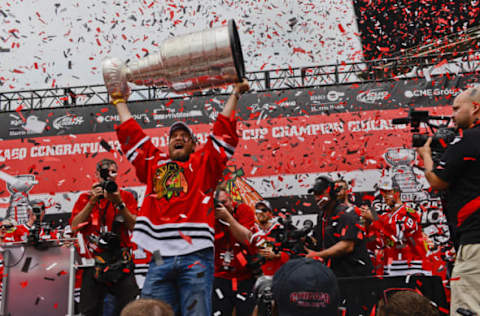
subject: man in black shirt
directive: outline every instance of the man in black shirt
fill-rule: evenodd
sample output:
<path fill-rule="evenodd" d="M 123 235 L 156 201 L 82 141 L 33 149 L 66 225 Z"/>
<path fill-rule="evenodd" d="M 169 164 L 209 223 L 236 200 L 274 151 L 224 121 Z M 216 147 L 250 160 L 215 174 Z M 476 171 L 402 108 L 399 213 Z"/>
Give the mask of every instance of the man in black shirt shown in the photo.
<path fill-rule="evenodd" d="M 322 176 L 315 179 L 314 186 L 307 191 L 313 193 L 315 200 L 320 211 L 318 218 L 317 224 L 314 228 L 313 236 L 316 241 L 316 251 L 307 249 L 308 253 L 307 256 L 312 258 L 319 257 L 323 259 L 328 267 L 332 269 L 336 277 L 347 277 L 371 275 L 373 270 L 373 266 L 368 255 L 366 247 L 366 241 L 363 234 L 359 229 L 359 218 L 354 209 L 344 204 L 339 194 L 339 190 L 331 179 Z"/>
<path fill-rule="evenodd" d="M 418 152 L 424 163 L 426 178 L 433 189 L 447 190 L 446 203 L 447 218 L 452 230 L 457 251 L 457 255 L 451 280 L 452 297 L 451 302 L 451 315 L 457 315 L 457 309 L 462 308 L 477 312 L 480 311 L 480 179 L 480 88 L 470 88 L 458 95 L 455 99 L 452 107 L 453 111 L 452 118 L 458 130 L 458 136 L 449 144 L 438 165 L 434 166 L 430 149 L 431 137 L 423 147 L 419 148 Z"/>

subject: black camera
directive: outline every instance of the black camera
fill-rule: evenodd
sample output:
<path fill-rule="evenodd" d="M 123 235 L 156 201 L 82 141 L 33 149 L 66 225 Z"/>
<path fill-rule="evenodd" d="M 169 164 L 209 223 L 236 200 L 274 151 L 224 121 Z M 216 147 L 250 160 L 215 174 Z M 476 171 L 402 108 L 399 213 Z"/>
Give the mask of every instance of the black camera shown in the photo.
<path fill-rule="evenodd" d="M 306 254 L 305 247 L 310 248 L 314 247 L 313 240 L 308 235 L 313 229 L 313 222 L 310 220 L 306 220 L 303 227 L 301 229 L 297 229 L 293 223 L 291 215 L 288 215 L 284 218 L 279 218 L 278 223 L 279 221 L 280 226 L 271 231 L 269 235 L 275 239 L 274 252 L 278 253 L 280 251 L 287 251 L 291 254 L 292 258 Z"/>
<path fill-rule="evenodd" d="M 101 234 L 96 241 L 97 245 L 101 248 L 105 250 L 111 250 L 109 251 L 116 250 L 120 250 L 121 248 L 121 243 L 120 236 L 113 232 L 109 231 Z"/>
<path fill-rule="evenodd" d="M 103 181 L 99 186 L 109 193 L 113 193 L 117 191 L 118 190 L 118 186 L 116 182 L 112 180 L 111 181 L 110 169 L 109 171 L 109 166 L 105 165 L 100 167 L 99 171 L 100 177 L 101 177 Z"/>
<path fill-rule="evenodd" d="M 33 206 L 32 207 L 32 212 L 36 217 L 40 216 L 43 210 L 43 207 L 35 205 Z"/>
<path fill-rule="evenodd" d="M 425 144 L 429 137 L 432 137 L 432 141 L 430 146 L 432 151 L 432 158 L 435 164 L 438 164 L 442 155 L 445 151 L 448 144 L 453 141 L 456 135 L 456 132 L 454 128 L 449 128 L 448 126 L 451 120 L 451 117 L 443 116 L 430 116 L 428 111 L 419 111 L 412 109 L 409 112 L 409 116 L 405 118 L 396 118 L 392 120 L 392 124 L 408 124 L 411 126 L 412 138 L 412 147 L 421 147 Z M 419 133 L 420 123 L 424 123 L 429 129 L 433 135 L 429 135 L 428 133 Z M 433 123 L 435 120 L 443 123 L 437 124 Z"/>

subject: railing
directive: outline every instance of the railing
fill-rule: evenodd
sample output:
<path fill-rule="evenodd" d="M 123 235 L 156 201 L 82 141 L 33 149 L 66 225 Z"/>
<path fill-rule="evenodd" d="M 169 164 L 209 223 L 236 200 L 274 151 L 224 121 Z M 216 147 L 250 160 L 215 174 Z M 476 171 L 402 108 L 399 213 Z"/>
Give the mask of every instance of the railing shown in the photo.
<path fill-rule="evenodd" d="M 347 84 L 370 81 L 382 81 L 400 78 L 421 78 L 427 76 L 444 73 L 452 73 L 456 74 L 480 72 L 480 52 L 470 53 L 466 55 L 458 52 L 445 54 L 377 60 L 368 62 L 350 63 L 260 71 L 245 73 L 253 91 L 258 91 L 274 90 Z M 104 84 L 95 85 L 7 92 L 0 92 L 0 111 L 12 111 L 28 109 L 47 109 L 51 108 L 102 105 L 109 103 L 109 97 Z M 169 91 L 166 87 L 134 87 L 129 101 L 136 101 L 157 100 L 182 97 Z M 191 94 L 194 96 L 226 93 L 228 88 L 219 88 Z M 463 57 L 454 59 L 457 55 Z"/>

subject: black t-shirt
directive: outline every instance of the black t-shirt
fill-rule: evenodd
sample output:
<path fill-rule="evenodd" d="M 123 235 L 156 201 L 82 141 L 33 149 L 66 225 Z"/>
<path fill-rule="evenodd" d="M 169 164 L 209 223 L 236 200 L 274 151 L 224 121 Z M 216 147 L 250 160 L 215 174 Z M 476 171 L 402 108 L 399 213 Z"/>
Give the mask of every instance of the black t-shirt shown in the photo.
<path fill-rule="evenodd" d="M 455 236 L 455 241 L 457 245 L 480 243 L 480 126 L 478 123 L 475 127 L 465 130 L 450 143 L 447 149 L 441 158 L 439 165 L 434 169 L 434 173 L 443 180 L 449 183 L 446 200 L 446 210 L 447 218 Z"/>
<path fill-rule="evenodd" d="M 347 277 L 372 275 L 373 267 L 367 251 L 365 238 L 359 228 L 359 218 L 353 207 L 349 207 L 343 204 L 338 204 L 334 209 L 330 216 L 323 216 L 319 214 L 317 224 L 314 228 L 313 236 L 317 241 L 317 250 L 322 250 L 327 249 L 339 242 L 339 241 L 346 240 L 354 241 L 354 250 L 350 253 L 340 257 L 330 257 L 331 263 L 330 267 L 337 277 Z"/>

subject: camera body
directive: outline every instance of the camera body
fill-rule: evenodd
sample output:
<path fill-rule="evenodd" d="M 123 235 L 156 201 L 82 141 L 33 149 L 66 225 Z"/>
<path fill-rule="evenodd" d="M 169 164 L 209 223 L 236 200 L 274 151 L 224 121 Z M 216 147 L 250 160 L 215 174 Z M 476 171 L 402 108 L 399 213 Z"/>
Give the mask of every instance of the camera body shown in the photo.
<path fill-rule="evenodd" d="M 103 181 L 99 184 L 99 186 L 109 193 L 113 193 L 117 191 L 118 187 L 117 183 L 110 178 L 110 171 L 108 166 L 101 166 L 99 169 L 99 174 Z"/>
<path fill-rule="evenodd" d="M 292 258 L 297 257 L 301 255 L 306 253 L 305 247 L 310 248 L 314 246 L 313 240 L 308 236 L 313 229 L 313 221 L 306 221 L 303 228 L 298 229 L 293 225 L 292 216 L 288 215 L 284 218 L 279 218 L 278 223 L 279 221 L 280 226 L 272 230 L 269 236 L 274 238 L 276 242 L 274 246 L 274 252 L 278 253 L 280 251 L 285 250 L 289 252 L 292 256 Z"/>
<path fill-rule="evenodd" d="M 429 137 L 432 137 L 432 141 L 430 146 L 432 151 L 432 158 L 435 164 L 438 164 L 442 155 L 445 151 L 449 143 L 453 141 L 456 135 L 455 129 L 447 127 L 452 117 L 438 116 L 430 116 L 428 111 L 420 111 L 413 109 L 411 109 L 407 118 L 396 118 L 392 120 L 392 124 L 409 124 L 413 133 L 412 138 L 412 147 L 421 147 L 425 144 Z M 419 133 L 421 123 L 424 123 L 429 128 L 433 135 L 426 133 Z M 431 122 L 435 120 L 443 122 L 443 124 L 435 124 Z"/>

